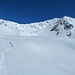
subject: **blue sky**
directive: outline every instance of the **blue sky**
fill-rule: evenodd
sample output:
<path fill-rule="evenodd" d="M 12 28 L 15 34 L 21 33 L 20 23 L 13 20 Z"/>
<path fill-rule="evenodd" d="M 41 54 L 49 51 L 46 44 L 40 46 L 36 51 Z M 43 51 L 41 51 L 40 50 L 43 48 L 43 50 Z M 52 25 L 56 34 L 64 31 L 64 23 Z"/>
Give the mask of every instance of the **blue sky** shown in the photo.
<path fill-rule="evenodd" d="M 75 0 L 0 0 L 0 18 L 3 19 L 12 21 L 20 23 L 27 23 L 43 21 L 49 19 L 51 19 L 57 17 L 62 17 L 66 15 L 66 16 L 75 17 Z"/>

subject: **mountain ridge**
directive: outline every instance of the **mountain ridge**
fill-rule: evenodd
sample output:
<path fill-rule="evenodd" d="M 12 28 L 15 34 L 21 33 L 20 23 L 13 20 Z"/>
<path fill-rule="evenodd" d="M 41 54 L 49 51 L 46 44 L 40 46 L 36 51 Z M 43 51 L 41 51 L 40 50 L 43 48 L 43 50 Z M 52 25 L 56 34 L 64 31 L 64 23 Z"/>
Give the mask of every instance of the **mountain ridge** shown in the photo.
<path fill-rule="evenodd" d="M 75 19 L 70 17 L 65 16 L 61 18 L 54 18 L 50 20 L 47 20 L 42 22 L 38 22 L 26 24 L 21 24 L 14 22 L 9 21 L 1 19 L 0 20 L 0 35 L 8 35 L 23 36 L 37 36 L 45 33 L 42 32 L 46 30 L 46 32 L 46 33 L 53 32 L 55 33 L 55 35 L 66 33 L 64 35 L 68 36 L 69 37 L 70 37 L 75 29 L 74 30 Z M 48 29 L 50 31 L 47 32 Z"/>

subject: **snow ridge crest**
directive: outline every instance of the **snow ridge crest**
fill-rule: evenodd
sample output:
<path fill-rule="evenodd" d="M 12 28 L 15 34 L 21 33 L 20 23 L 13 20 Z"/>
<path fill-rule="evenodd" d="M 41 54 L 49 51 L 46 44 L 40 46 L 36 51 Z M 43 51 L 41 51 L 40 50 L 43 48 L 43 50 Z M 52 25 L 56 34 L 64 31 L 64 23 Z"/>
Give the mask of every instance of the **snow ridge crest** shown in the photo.
<path fill-rule="evenodd" d="M 36 36 L 46 33 L 44 34 L 50 33 L 55 33 L 53 34 L 57 36 L 62 35 L 70 37 L 74 35 L 75 26 L 74 28 L 75 22 L 75 18 L 73 18 L 65 16 L 61 18 L 56 18 L 49 20 L 45 20 L 47 21 L 33 23 L 27 24 L 21 24 L 9 21 L 1 19 L 0 20 L 0 35 L 8 35 L 23 36 Z M 47 34 L 49 35 L 51 34 Z"/>

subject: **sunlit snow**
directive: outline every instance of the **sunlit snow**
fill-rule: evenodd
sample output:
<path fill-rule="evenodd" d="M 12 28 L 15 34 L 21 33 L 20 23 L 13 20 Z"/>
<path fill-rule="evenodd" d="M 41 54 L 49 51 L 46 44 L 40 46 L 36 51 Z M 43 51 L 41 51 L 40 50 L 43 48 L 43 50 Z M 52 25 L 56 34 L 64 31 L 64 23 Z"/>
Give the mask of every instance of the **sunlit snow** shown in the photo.
<path fill-rule="evenodd" d="M 38 23 L 34 23 L 23 25 L 21 25 L 17 23 L 12 22 L 8 21 L 4 21 L 4 23 L 1 22 L 4 20 L 0 20 L 0 75 L 75 75 L 75 37 L 75 32 L 74 34 L 75 29 L 74 27 L 75 21 L 74 23 L 75 19 L 74 18 L 66 17 L 65 15 L 64 19 L 66 21 L 67 19 L 68 25 L 72 24 L 74 26 L 70 29 L 66 30 L 64 30 L 64 24 L 62 24 L 62 26 L 58 23 L 56 22 L 63 21 L 63 20 L 59 20 L 62 18 L 57 18 L 50 20 Z M 51 29 L 57 24 L 60 26 L 58 28 L 59 32 L 58 36 L 57 33 L 58 31 L 51 31 Z M 72 35 L 68 36 L 70 33 L 68 32 L 71 32 L 71 34 Z M 15 25 L 17 24 L 17 26 Z"/>

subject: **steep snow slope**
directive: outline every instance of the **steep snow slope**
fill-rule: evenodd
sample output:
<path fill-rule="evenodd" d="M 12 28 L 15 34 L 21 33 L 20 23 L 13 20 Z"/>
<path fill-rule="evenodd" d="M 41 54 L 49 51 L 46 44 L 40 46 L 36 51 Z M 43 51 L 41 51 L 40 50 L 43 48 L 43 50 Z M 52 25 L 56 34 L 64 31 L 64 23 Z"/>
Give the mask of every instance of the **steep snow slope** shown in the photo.
<path fill-rule="evenodd" d="M 61 18 L 54 18 L 54 19 L 41 22 L 32 23 L 28 24 L 20 24 L 8 21 L 2 20 L 0 20 L 0 34 L 3 35 L 8 35 L 23 36 L 35 36 L 42 35 L 43 31 L 46 32 L 46 36 L 50 31 L 51 34 L 51 32 L 56 34 L 54 35 L 62 35 L 70 37 L 72 36 L 73 38 L 75 34 L 73 33 L 75 30 L 75 19 L 70 17 L 65 16 Z M 49 31 L 46 31 L 47 30 Z"/>
<path fill-rule="evenodd" d="M 6 49 L 4 49 L 5 53 L 4 55 L 2 54 L 6 58 L 3 58 L 3 60 L 6 62 L 1 61 L 1 62 L 3 65 L 0 71 L 1 73 L 0 75 L 75 75 L 75 39 L 63 38 L 57 37 L 47 36 L 49 37 L 45 36 L 41 36 L 33 37 L 32 36 L 24 37 L 8 36 L 3 36 L 2 38 L 3 40 L 7 40 L 8 43 L 9 42 L 13 43 L 13 46 L 8 45 L 10 46 L 8 47 L 12 47 L 10 51 L 5 50 L 8 49 L 9 48 L 6 48 L 7 43 L 6 43 L 5 47 Z M 2 43 L 4 42 L 0 40 L 0 43 Z M 4 45 L 2 46 L 3 48 L 4 46 Z M 1 48 L 0 46 L 0 51 L 1 49 Z M 1 53 L 3 52 L 2 50 Z M 2 59 L 2 56 L 1 58 Z"/>

